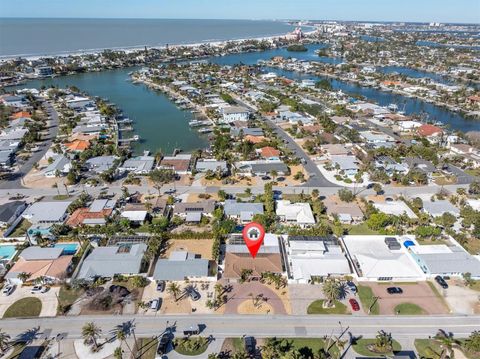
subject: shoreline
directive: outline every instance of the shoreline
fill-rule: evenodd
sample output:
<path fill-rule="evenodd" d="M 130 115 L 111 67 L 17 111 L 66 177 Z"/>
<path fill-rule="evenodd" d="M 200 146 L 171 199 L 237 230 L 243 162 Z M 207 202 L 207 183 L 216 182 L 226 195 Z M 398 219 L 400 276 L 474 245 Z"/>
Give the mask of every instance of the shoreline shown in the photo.
<path fill-rule="evenodd" d="M 215 47 L 223 45 L 229 42 L 242 42 L 251 40 L 258 41 L 266 41 L 284 37 L 288 35 L 288 32 L 274 35 L 266 35 L 254 37 L 223 39 L 225 40 L 208 39 L 198 42 L 169 44 L 150 46 L 152 45 L 141 45 L 95 48 L 89 49 L 82 49 L 49 54 L 24 54 L 0 55 L 0 63 L 17 59 L 23 59 L 33 61 L 46 58 L 57 58 L 74 56 L 97 55 L 107 50 L 116 51 L 121 51 L 129 54 L 144 50 L 145 48 L 152 50 L 163 50 L 167 48 L 176 48 L 183 47 L 192 48 L 207 45 Z M 302 27 L 310 27 L 315 29 L 304 33 L 305 36 L 309 36 L 316 32 L 316 27 L 302 25 Z"/>

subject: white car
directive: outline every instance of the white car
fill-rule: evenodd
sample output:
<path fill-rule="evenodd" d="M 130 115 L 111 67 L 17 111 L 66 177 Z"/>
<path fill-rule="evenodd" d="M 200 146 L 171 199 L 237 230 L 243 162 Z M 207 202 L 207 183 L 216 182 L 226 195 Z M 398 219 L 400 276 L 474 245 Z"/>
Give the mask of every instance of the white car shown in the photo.
<path fill-rule="evenodd" d="M 48 288 L 49 287 L 38 285 L 31 288 L 31 294 L 38 294 L 47 292 Z"/>
<path fill-rule="evenodd" d="M 12 294 L 16 287 L 15 285 L 9 284 L 3 288 L 2 293 L 4 296 L 8 296 Z"/>

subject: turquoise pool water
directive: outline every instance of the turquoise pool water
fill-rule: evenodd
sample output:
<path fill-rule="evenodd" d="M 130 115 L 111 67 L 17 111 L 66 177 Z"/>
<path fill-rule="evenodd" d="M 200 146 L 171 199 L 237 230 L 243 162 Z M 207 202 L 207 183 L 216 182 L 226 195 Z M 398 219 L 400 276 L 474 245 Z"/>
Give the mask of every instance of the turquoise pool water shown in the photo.
<path fill-rule="evenodd" d="M 58 243 L 53 246 L 56 248 L 63 248 L 63 255 L 72 255 L 76 253 L 79 245 L 79 243 Z"/>
<path fill-rule="evenodd" d="M 0 259 L 5 259 L 10 260 L 14 255 L 16 251 L 15 246 L 16 245 L 1 245 L 0 248 Z"/>

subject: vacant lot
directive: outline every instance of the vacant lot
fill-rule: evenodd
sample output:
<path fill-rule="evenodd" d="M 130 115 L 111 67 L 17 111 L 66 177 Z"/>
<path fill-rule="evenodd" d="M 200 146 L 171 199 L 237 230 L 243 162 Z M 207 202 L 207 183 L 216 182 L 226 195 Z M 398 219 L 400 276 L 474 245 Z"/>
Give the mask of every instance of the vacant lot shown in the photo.
<path fill-rule="evenodd" d="M 423 310 L 424 314 L 445 314 L 449 313 L 449 309 L 445 305 L 443 301 L 433 292 L 427 282 L 420 282 L 409 284 L 405 283 L 401 284 L 394 284 L 362 283 L 362 285 L 370 287 L 372 289 L 374 296 L 379 297 L 378 303 L 379 307 L 379 314 L 384 315 L 396 314 L 397 306 L 401 305 L 400 308 L 406 309 L 411 309 L 415 307 L 417 312 Z M 391 295 L 387 293 L 387 288 L 392 286 L 397 286 L 402 288 L 404 294 L 395 294 Z"/>

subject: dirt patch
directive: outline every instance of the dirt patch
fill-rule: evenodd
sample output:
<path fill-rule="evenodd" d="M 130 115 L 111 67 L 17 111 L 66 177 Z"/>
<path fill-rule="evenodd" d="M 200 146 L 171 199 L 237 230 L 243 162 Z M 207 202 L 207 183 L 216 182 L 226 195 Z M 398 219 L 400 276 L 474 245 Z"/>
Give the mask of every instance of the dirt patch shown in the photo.
<path fill-rule="evenodd" d="M 188 194 L 187 200 L 185 202 L 191 203 L 200 202 L 207 200 L 213 200 L 218 201 L 219 199 L 218 194 L 216 193 L 209 193 L 206 197 L 204 193 L 203 195 L 194 193 L 195 194 Z"/>
<path fill-rule="evenodd" d="M 169 258 L 170 254 L 174 251 L 186 251 L 200 256 L 205 259 L 213 259 L 212 252 L 213 239 L 200 239 L 198 240 L 169 240 L 167 244 L 167 248 L 162 256 L 164 258 Z"/>
<path fill-rule="evenodd" d="M 430 287 L 427 282 L 418 282 L 420 283 L 404 284 L 393 284 L 361 283 L 364 285 L 371 287 L 375 296 L 379 296 L 379 302 L 378 300 L 381 315 L 388 315 L 395 314 L 395 307 L 400 304 L 405 303 L 411 303 L 416 305 L 423 309 L 426 314 L 448 314 L 449 310 L 441 300 L 435 294 Z M 397 286 L 402 288 L 403 292 L 402 294 L 391 295 L 387 293 L 387 288 L 391 286 Z"/>
<path fill-rule="evenodd" d="M 173 296 L 167 294 L 163 299 L 162 306 L 160 312 L 163 314 L 187 314 L 192 312 L 192 307 L 188 299 L 184 298 L 177 301 L 175 301 Z"/>
<path fill-rule="evenodd" d="M 273 314 L 273 308 L 270 304 L 263 302 L 261 302 L 257 304 L 252 300 L 246 300 L 237 307 L 237 310 L 238 314 Z"/>

